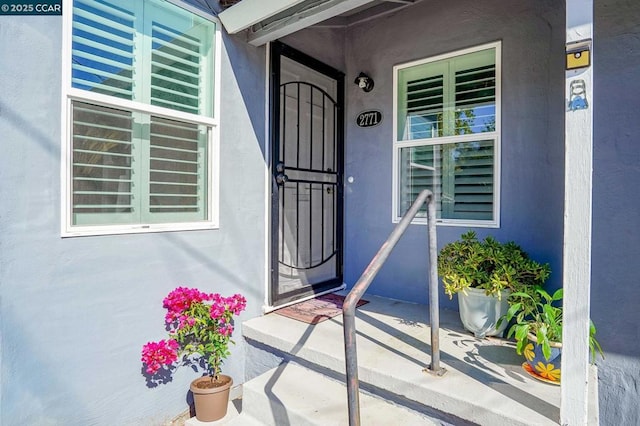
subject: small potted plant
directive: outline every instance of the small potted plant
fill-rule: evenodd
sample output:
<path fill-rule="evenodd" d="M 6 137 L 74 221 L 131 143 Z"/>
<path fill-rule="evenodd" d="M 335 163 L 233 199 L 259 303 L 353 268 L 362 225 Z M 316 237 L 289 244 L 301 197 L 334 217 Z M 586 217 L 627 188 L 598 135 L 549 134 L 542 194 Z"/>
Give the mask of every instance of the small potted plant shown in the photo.
<path fill-rule="evenodd" d="M 486 237 L 482 242 L 478 240 L 474 231 L 468 231 L 462 235 L 460 240 L 444 245 L 438 256 L 438 272 L 442 280 L 446 293 L 452 298 L 454 294 L 458 294 L 459 309 L 462 322 L 465 328 L 479 337 L 501 334 L 506 327 L 506 323 L 498 325 L 498 321 L 508 310 L 508 295 L 512 292 L 520 291 L 526 287 L 544 284 L 550 273 L 549 264 L 541 264 L 529 258 L 526 252 L 513 242 L 501 243 L 491 236 Z"/>
<path fill-rule="evenodd" d="M 516 340 L 516 350 L 518 354 L 524 354 L 526 362 L 523 366 L 528 373 L 541 380 L 553 383 L 560 383 L 561 375 L 561 363 L 563 312 L 562 304 L 563 290 L 559 289 L 551 295 L 540 286 L 521 292 L 516 292 L 510 295 L 510 307 L 506 315 L 502 318 L 500 322 L 508 323 L 515 318 L 514 323 L 509 330 L 508 337 L 514 336 Z M 589 342 L 592 362 L 595 361 L 596 353 L 600 353 L 604 357 L 601 347 L 595 338 L 596 330 L 595 326 L 591 320 L 589 332 Z"/>
<path fill-rule="evenodd" d="M 165 317 L 165 324 L 169 334 L 168 339 L 144 344 L 142 351 L 142 361 L 146 368 L 147 374 L 152 375 L 171 373 L 180 358 L 183 365 L 203 366 L 208 374 L 193 381 L 189 389 L 193 392 L 196 416 L 199 421 L 208 422 L 218 420 L 226 415 L 230 388 L 233 382 L 231 377 L 221 374 L 222 363 L 229 354 L 229 343 L 234 343 L 231 338 L 234 329 L 233 316 L 239 314 L 246 308 L 246 300 L 240 293 L 229 297 L 223 297 L 219 294 L 205 293 L 193 288 L 179 287 L 170 292 L 163 301 L 163 305 L 167 310 Z"/>

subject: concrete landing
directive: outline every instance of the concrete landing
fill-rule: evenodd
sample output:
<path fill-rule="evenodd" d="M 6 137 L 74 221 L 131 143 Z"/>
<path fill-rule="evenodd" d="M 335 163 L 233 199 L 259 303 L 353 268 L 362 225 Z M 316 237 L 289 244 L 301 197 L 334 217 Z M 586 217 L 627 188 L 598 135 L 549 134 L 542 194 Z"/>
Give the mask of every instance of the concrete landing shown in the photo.
<path fill-rule="evenodd" d="M 358 308 L 357 315 L 359 376 L 363 390 L 399 405 L 431 415 L 438 416 L 454 424 L 470 422 L 490 426 L 509 425 L 558 425 L 561 387 L 541 382 L 529 376 L 520 366 L 525 360 L 515 353 L 514 344 L 500 339 L 478 339 L 463 330 L 457 312 L 441 311 L 441 328 L 440 333 L 441 363 L 448 373 L 440 377 L 422 372 L 430 363 L 430 329 L 428 325 L 428 310 L 426 306 L 402 302 L 366 295 L 370 303 Z M 242 328 L 243 336 L 249 342 L 246 368 L 247 380 L 261 375 L 284 361 L 292 361 L 307 368 L 344 382 L 344 357 L 342 315 L 313 326 L 272 313 L 243 323 Z M 318 411 L 335 409 L 319 402 L 314 408 Z M 273 371 L 257 380 L 270 380 L 276 385 Z M 346 390 L 335 389 L 335 393 L 346 402 Z M 299 397 L 308 400 L 301 388 Z M 276 399 L 272 408 L 282 406 Z M 304 385 L 305 379 L 302 375 L 298 380 Z M 252 386 L 252 381 L 244 386 Z"/>

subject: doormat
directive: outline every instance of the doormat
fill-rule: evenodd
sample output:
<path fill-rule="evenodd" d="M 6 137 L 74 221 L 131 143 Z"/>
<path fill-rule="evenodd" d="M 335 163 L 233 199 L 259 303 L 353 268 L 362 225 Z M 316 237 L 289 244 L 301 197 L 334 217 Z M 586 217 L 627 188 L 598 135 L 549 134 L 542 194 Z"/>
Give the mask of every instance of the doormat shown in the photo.
<path fill-rule="evenodd" d="M 274 311 L 276 313 L 283 316 L 314 325 L 336 316 L 342 313 L 342 309 L 344 296 L 333 294 L 327 294 Z M 365 300 L 360 300 L 356 306 L 359 307 L 369 302 Z"/>

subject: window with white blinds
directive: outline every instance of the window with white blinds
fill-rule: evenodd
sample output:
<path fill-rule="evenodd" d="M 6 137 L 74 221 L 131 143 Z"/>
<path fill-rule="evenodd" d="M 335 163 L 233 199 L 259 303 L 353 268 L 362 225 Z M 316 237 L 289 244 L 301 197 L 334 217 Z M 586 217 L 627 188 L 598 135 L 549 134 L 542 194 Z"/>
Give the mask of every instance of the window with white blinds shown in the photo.
<path fill-rule="evenodd" d="M 438 222 L 455 225 L 499 226 L 499 154 L 500 132 L 499 124 L 500 86 L 499 58 L 500 43 L 494 44 L 395 67 L 396 91 L 396 123 L 394 147 L 394 173 L 396 182 L 394 193 L 394 219 L 399 220 L 422 190 L 429 189 L 435 193 Z M 417 222 L 426 222 L 426 208 L 419 213 Z"/>
<path fill-rule="evenodd" d="M 155 0 L 73 0 L 70 30 L 70 79 L 68 83 L 69 121 L 67 159 L 68 169 L 66 230 L 68 234 L 123 232 L 154 229 L 157 224 L 167 225 L 156 229 L 195 229 L 213 226 L 212 166 L 214 135 L 217 125 L 214 107 L 215 47 L 216 23 L 165 1 Z"/>

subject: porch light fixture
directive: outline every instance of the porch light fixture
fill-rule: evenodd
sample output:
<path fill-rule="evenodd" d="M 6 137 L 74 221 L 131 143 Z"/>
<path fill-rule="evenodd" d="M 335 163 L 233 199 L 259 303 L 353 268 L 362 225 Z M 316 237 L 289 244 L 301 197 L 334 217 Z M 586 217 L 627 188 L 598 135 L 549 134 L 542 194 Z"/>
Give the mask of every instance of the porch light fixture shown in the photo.
<path fill-rule="evenodd" d="M 360 72 L 360 73 L 356 78 L 354 82 L 360 88 L 365 92 L 369 92 L 373 89 L 374 85 L 374 83 L 373 79 L 363 72 Z"/>

